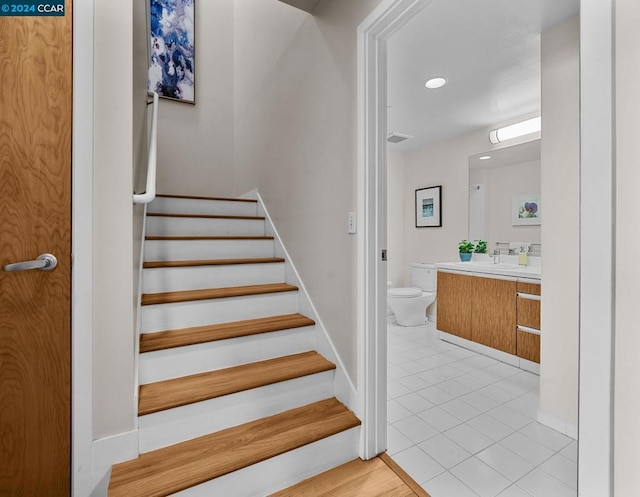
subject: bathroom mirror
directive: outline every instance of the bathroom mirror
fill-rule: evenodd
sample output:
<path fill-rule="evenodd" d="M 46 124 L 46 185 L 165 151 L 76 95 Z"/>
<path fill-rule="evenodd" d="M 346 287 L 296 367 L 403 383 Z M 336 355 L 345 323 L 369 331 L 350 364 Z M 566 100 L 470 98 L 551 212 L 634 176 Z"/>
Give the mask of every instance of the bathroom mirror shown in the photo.
<path fill-rule="evenodd" d="M 489 253 L 495 250 L 497 242 L 524 241 L 539 244 L 541 236 L 540 224 L 519 225 L 513 222 L 514 196 L 521 194 L 540 194 L 540 160 L 541 154 L 540 139 L 512 146 L 479 153 L 469 157 L 469 225 L 468 234 L 469 240 L 487 240 Z"/>

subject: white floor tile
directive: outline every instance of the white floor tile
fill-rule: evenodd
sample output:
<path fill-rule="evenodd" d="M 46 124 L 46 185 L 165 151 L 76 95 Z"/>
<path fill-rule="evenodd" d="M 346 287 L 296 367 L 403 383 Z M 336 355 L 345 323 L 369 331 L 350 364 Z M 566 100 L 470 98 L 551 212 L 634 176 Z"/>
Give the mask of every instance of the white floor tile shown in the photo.
<path fill-rule="evenodd" d="M 470 405 L 457 399 L 441 404 L 440 407 L 462 421 L 467 421 L 481 414 L 481 412 Z"/>
<path fill-rule="evenodd" d="M 403 419 L 411 416 L 413 413 L 405 407 L 399 404 L 396 400 L 391 400 L 387 402 L 387 419 L 388 423 L 394 423 Z"/>
<path fill-rule="evenodd" d="M 417 482 L 422 485 L 425 482 L 444 472 L 444 468 L 422 450 L 417 447 L 412 447 L 395 455 L 394 460 Z"/>
<path fill-rule="evenodd" d="M 498 443 L 535 465 L 539 465 L 548 459 L 553 455 L 553 451 L 541 445 L 517 432 L 508 436 Z"/>
<path fill-rule="evenodd" d="M 441 389 L 436 386 L 431 386 L 433 387 L 426 388 L 417 392 L 418 394 L 426 399 L 435 405 L 439 405 L 454 399 L 454 397 L 450 394 Z"/>
<path fill-rule="evenodd" d="M 475 355 L 465 359 L 461 360 L 460 362 L 470 366 L 474 367 L 474 369 L 482 369 L 494 365 L 498 363 L 498 361 L 483 355 L 479 354 L 475 354 Z"/>
<path fill-rule="evenodd" d="M 391 364 L 387 368 L 387 374 L 388 378 L 393 380 L 408 376 L 411 374 L 402 367 L 403 366 Z"/>
<path fill-rule="evenodd" d="M 424 367 L 428 370 L 434 369 L 441 366 L 449 364 L 450 360 L 440 354 L 438 354 L 415 361 L 420 365 Z"/>
<path fill-rule="evenodd" d="M 517 374 L 522 371 L 518 368 L 502 362 L 497 362 L 497 363 L 482 369 L 484 371 L 493 373 L 497 375 L 502 378 L 508 378 Z"/>
<path fill-rule="evenodd" d="M 441 432 L 445 431 L 461 424 L 462 424 L 462 421 L 441 408 L 437 406 L 419 414 L 419 417 Z"/>
<path fill-rule="evenodd" d="M 478 459 L 474 457 L 464 461 L 450 470 L 452 474 L 464 483 L 481 497 L 495 497 L 512 483 L 506 478 Z"/>
<path fill-rule="evenodd" d="M 487 412 L 491 416 L 505 424 L 515 429 L 519 429 L 531 423 L 532 420 L 528 417 L 504 405 L 498 407 Z"/>
<path fill-rule="evenodd" d="M 490 384 L 488 380 L 480 378 L 472 374 L 466 374 L 463 376 L 454 379 L 458 382 L 473 388 L 473 390 L 477 390 L 482 388 Z"/>
<path fill-rule="evenodd" d="M 423 484 L 422 487 L 428 492 L 431 497 L 478 497 L 478 495 L 449 472 L 445 472 L 430 480 Z"/>
<path fill-rule="evenodd" d="M 539 403 L 534 403 L 527 400 L 522 397 L 519 397 L 506 403 L 505 405 L 518 412 L 534 420 L 537 418 L 537 414 Z"/>
<path fill-rule="evenodd" d="M 562 455 L 572 461 L 577 463 L 578 459 L 578 442 L 574 439 L 570 444 L 559 452 Z"/>
<path fill-rule="evenodd" d="M 444 434 L 449 438 L 472 454 L 475 454 L 483 450 L 494 443 L 493 441 L 484 435 L 465 424 L 463 424 L 446 431 Z"/>
<path fill-rule="evenodd" d="M 493 384 L 478 390 L 479 393 L 495 400 L 501 404 L 505 403 L 516 398 L 513 394 L 495 386 L 495 384 Z"/>
<path fill-rule="evenodd" d="M 410 375 L 397 380 L 398 383 L 406 387 L 413 392 L 432 386 L 430 383 L 422 379 L 415 375 Z"/>
<path fill-rule="evenodd" d="M 517 485 L 527 491 L 534 497 L 576 497 L 576 491 L 558 480 L 541 469 L 538 467 L 517 482 Z"/>
<path fill-rule="evenodd" d="M 522 385 L 518 382 L 514 380 L 515 376 L 511 378 L 506 378 L 499 381 L 494 384 L 502 389 L 506 390 L 516 396 L 520 396 L 525 394 L 532 389 Z"/>
<path fill-rule="evenodd" d="M 444 374 L 433 370 L 428 370 L 421 373 L 417 374 L 418 377 L 423 380 L 428 382 L 433 385 L 437 385 L 438 384 L 449 380 L 450 378 Z"/>
<path fill-rule="evenodd" d="M 416 362 L 412 361 L 411 361 L 401 364 L 401 367 L 405 370 L 412 374 L 415 374 L 420 373 L 426 371 L 426 369 L 422 366 Z"/>
<path fill-rule="evenodd" d="M 440 434 L 425 441 L 417 446 L 420 448 L 445 468 L 448 469 L 458 464 L 471 456 L 471 453 L 461 447 L 444 435 Z"/>
<path fill-rule="evenodd" d="M 415 445 L 415 443 L 410 440 L 397 430 L 397 429 L 390 425 L 388 425 L 387 430 L 387 450 L 389 454 L 393 456 L 397 453 L 407 449 Z"/>
<path fill-rule="evenodd" d="M 419 417 L 415 416 L 411 416 L 396 423 L 393 426 L 414 443 L 419 443 L 439 434 L 438 430 L 437 430 Z"/>
<path fill-rule="evenodd" d="M 532 470 L 535 466 L 527 461 L 499 444 L 494 444 L 475 456 L 507 478 L 512 482 L 514 482 Z"/>
<path fill-rule="evenodd" d="M 506 489 L 497 496 L 500 497 L 533 497 L 529 493 L 525 491 L 521 488 L 514 484 Z"/>
<path fill-rule="evenodd" d="M 439 384 L 437 387 L 449 393 L 455 397 L 459 397 L 467 394 L 473 391 L 473 388 L 470 387 L 457 382 L 456 380 L 449 380 Z"/>
<path fill-rule="evenodd" d="M 575 490 L 577 490 L 577 463 L 568 459 L 561 455 L 557 454 L 546 461 L 539 467 Z"/>
<path fill-rule="evenodd" d="M 572 439 L 548 427 L 537 422 L 533 422 L 518 431 L 521 433 L 542 445 L 549 448 L 554 451 L 558 451 L 570 444 Z"/>
<path fill-rule="evenodd" d="M 411 389 L 408 388 L 401 384 L 396 380 L 387 383 L 387 393 L 391 398 L 395 398 L 406 395 L 411 393 Z"/>
<path fill-rule="evenodd" d="M 482 414 L 466 422 L 468 425 L 489 438 L 494 441 L 498 441 L 515 432 L 515 429 L 508 426 L 494 418 L 486 414 Z"/>
<path fill-rule="evenodd" d="M 463 376 L 465 373 L 448 364 L 446 364 L 433 369 L 433 371 L 442 374 L 446 376 L 450 379 L 454 379 L 458 377 Z"/>
<path fill-rule="evenodd" d="M 499 402 L 483 394 L 476 390 L 468 394 L 462 396 L 458 399 L 472 406 L 481 412 L 485 412 L 495 408 L 501 404 Z"/>
<path fill-rule="evenodd" d="M 412 393 L 405 396 L 400 397 L 396 399 L 395 398 L 396 402 L 408 409 L 414 414 L 418 414 L 434 407 L 434 405 L 426 399 L 415 393 Z"/>

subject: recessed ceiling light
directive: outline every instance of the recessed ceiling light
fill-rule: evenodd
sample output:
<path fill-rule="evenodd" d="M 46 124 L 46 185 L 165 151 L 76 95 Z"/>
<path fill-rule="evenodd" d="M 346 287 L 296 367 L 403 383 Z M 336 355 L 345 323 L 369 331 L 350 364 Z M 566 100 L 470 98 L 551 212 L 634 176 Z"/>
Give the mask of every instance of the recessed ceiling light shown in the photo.
<path fill-rule="evenodd" d="M 490 160 L 491 158 L 491 156 L 485 155 L 486 156 L 482 156 L 478 158 L 478 160 L 483 161 Z"/>
<path fill-rule="evenodd" d="M 437 89 L 442 87 L 446 85 L 447 81 L 445 78 L 441 77 L 435 77 L 433 78 L 428 80 L 425 84 L 426 88 L 431 89 Z"/>

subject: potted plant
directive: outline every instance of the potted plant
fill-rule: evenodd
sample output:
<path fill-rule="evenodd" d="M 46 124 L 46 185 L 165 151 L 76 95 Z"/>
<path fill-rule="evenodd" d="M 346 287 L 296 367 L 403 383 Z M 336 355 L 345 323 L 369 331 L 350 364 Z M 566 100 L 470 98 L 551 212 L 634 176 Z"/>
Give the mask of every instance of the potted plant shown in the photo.
<path fill-rule="evenodd" d="M 485 254 L 487 253 L 487 242 L 483 240 L 478 240 L 473 251 L 474 253 Z"/>
<path fill-rule="evenodd" d="M 459 242 L 458 248 L 459 250 L 459 255 L 462 262 L 466 262 L 470 261 L 475 247 L 473 243 L 467 240 L 463 240 Z"/>

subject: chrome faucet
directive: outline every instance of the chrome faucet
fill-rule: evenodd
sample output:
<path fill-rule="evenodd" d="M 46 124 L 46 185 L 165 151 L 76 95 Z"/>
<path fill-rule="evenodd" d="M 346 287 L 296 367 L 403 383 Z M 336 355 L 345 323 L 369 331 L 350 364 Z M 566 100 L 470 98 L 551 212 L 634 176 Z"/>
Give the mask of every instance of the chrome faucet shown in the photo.
<path fill-rule="evenodd" d="M 493 263 L 495 264 L 499 264 L 500 262 L 500 253 L 499 249 L 495 249 L 493 252 L 492 256 L 493 258 Z"/>

